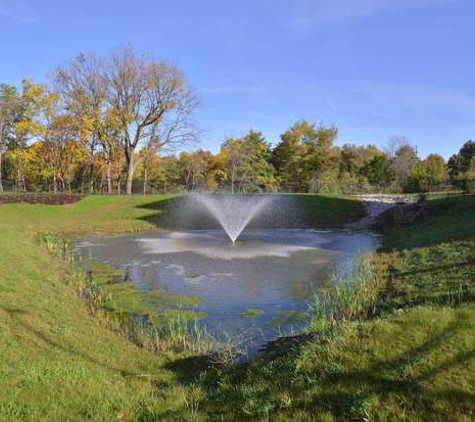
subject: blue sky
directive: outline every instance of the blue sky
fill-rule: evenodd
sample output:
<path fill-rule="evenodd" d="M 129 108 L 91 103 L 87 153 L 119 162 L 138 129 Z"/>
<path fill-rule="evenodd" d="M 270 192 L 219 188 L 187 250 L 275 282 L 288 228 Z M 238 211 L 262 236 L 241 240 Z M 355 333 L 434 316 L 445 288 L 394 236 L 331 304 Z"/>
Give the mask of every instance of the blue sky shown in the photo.
<path fill-rule="evenodd" d="M 93 0 L 0 0 L 0 81 L 18 84 L 24 76 L 45 82 L 48 72 L 81 51 L 105 52 L 122 44 L 130 44 L 140 50 L 153 52 L 157 58 L 166 58 L 180 66 L 205 102 L 197 118 L 205 132 L 200 146 L 216 152 L 225 136 L 241 136 L 251 128 L 262 131 L 269 141 L 276 142 L 283 131 L 300 118 L 337 125 L 340 130 L 339 143 L 348 142 L 383 145 L 394 135 L 404 135 L 417 146 L 422 157 L 434 151 L 448 157 L 468 139 L 475 137 L 475 2 L 471 0 L 138 0 L 131 1 Z"/>

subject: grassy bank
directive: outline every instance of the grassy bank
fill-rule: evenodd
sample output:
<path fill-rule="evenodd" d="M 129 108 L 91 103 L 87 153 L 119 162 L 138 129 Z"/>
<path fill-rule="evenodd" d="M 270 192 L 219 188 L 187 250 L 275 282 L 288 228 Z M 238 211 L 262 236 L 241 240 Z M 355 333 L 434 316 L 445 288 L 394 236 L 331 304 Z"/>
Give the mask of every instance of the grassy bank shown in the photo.
<path fill-rule="evenodd" d="M 410 226 L 391 231 L 383 239 L 384 249 L 366 261 L 373 271 L 357 275 L 351 287 L 340 287 L 327 294 L 326 313 L 322 315 L 321 306 L 317 306 L 312 326 L 323 330 L 313 335 L 313 339 L 298 350 L 255 361 L 221 374 L 208 376 L 208 399 L 201 403 L 206 412 L 221 415 L 224 420 L 319 421 L 469 421 L 475 419 L 475 298 L 474 294 L 475 262 L 473 252 L 475 246 L 474 197 L 454 197 L 429 201 L 420 219 Z"/>
<path fill-rule="evenodd" d="M 77 203 L 59 206 L 20 204 L 0 205 L 0 339 L 0 420 L 10 421 L 27 420 L 92 420 L 96 421 L 121 420 L 215 420 L 213 414 L 208 414 L 204 404 L 208 399 L 206 374 L 200 375 L 201 359 L 188 353 L 166 352 L 154 353 L 136 346 L 107 327 L 102 320 L 91 316 L 82 298 L 78 296 L 74 288 L 67 284 L 69 267 L 67 263 L 50 255 L 46 250 L 38 245 L 38 233 L 51 232 L 70 234 L 98 232 L 119 233 L 149 230 L 160 228 L 163 211 L 173 198 L 158 197 L 89 197 Z M 307 199 L 314 209 L 316 219 L 324 226 L 342 225 L 348 218 L 355 219 L 363 212 L 358 202 L 335 198 L 315 197 Z M 330 209 L 340 209 L 337 219 Z"/>
<path fill-rule="evenodd" d="M 153 353 L 134 345 L 106 327 L 100 319 L 91 317 L 83 301 L 72 288 L 64 283 L 68 276 L 68 266 L 37 245 L 37 232 L 83 233 L 93 231 L 128 232 L 160 228 L 160 216 L 168 198 L 117 198 L 91 197 L 75 204 L 55 207 L 21 204 L 0 206 L 0 384 L 0 420 L 25 420 L 236 421 L 469 421 L 475 419 L 475 298 L 474 294 L 475 197 L 432 198 L 419 219 L 410 226 L 388 232 L 382 240 L 384 249 L 365 261 L 370 270 L 355 273 L 348 287 L 327 293 L 327 299 L 335 313 L 322 313 L 315 307 L 310 341 L 287 353 L 277 353 L 258 360 L 226 368 L 211 368 L 199 355 L 166 351 Z M 359 204 L 333 198 L 305 197 L 317 214 L 315 220 L 331 226 L 343 225 L 345 213 L 332 212 L 335 207 L 354 217 L 362 211 Z"/>

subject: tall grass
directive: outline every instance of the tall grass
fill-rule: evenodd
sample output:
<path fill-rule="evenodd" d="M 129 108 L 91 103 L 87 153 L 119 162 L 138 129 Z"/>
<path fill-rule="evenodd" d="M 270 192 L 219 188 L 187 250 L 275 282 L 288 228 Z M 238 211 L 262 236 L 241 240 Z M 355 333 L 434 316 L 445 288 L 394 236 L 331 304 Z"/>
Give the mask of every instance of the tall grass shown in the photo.
<path fill-rule="evenodd" d="M 359 256 L 351 265 L 350 269 L 341 277 L 334 276 L 330 287 L 322 290 L 317 293 L 310 308 L 311 316 L 311 321 L 308 328 L 312 331 L 317 331 L 324 330 L 346 321 L 363 320 L 367 320 L 376 314 L 384 283 L 383 278 L 379 277 L 375 267 L 377 264 L 373 254 Z"/>
<path fill-rule="evenodd" d="M 139 346 L 155 351 L 169 350 L 184 351 L 203 354 L 223 350 L 224 355 L 227 355 L 227 348 L 216 340 L 200 323 L 199 319 L 195 318 L 191 320 L 187 317 L 185 312 L 174 312 L 162 326 L 156 326 L 150 322 L 146 315 L 131 315 L 126 312 L 108 310 L 105 305 L 112 300 L 111 294 L 105 296 L 100 285 L 95 281 L 93 272 L 87 270 L 76 261 L 67 240 L 59 234 L 48 232 L 39 235 L 39 242 L 49 253 L 70 263 L 66 280 L 67 284 L 72 286 L 82 298 L 84 298 L 90 313 L 98 318 L 116 332 L 126 337 Z"/>
<path fill-rule="evenodd" d="M 38 237 L 40 244 L 52 255 L 59 258 L 66 260 L 71 260 L 70 254 L 70 250 L 68 241 L 60 235 L 56 233 L 50 232 L 40 233 Z"/>
<path fill-rule="evenodd" d="M 129 335 L 130 340 L 142 347 L 156 351 L 170 350 L 179 351 L 188 351 L 197 354 L 206 354 L 219 349 L 219 344 L 209 332 L 200 323 L 198 318 L 190 319 L 186 318 L 184 314 L 179 312 L 174 315 L 162 326 L 155 326 L 145 319 L 140 319 L 133 322 Z"/>

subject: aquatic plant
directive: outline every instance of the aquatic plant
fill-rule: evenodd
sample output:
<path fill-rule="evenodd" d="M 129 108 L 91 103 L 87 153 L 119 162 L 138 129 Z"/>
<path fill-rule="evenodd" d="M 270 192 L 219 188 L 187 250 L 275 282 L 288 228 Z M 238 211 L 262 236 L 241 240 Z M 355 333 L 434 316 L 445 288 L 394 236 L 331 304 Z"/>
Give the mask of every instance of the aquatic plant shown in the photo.
<path fill-rule="evenodd" d="M 117 290 L 119 303 L 124 293 L 130 297 L 130 283 L 123 282 L 110 284 L 111 279 L 117 278 L 118 272 L 101 264 L 97 266 L 98 280 L 95 276 L 95 272 L 86 266 L 78 263 L 70 249 L 68 241 L 62 236 L 55 233 L 49 232 L 38 235 L 39 242 L 49 253 L 70 263 L 67 276 L 65 280 L 67 284 L 72 286 L 85 301 L 91 314 L 99 318 L 110 328 L 142 347 L 156 351 L 170 349 L 203 354 L 212 351 L 229 350 L 215 339 L 200 323 L 199 319 L 200 313 L 188 310 L 179 305 L 177 309 L 172 309 L 167 312 L 160 312 L 161 322 L 145 313 L 141 313 L 139 308 L 136 312 L 126 306 L 122 308 L 117 304 L 114 292 L 110 287 L 115 285 L 129 288 L 124 292 L 122 288 Z M 179 296 L 171 296 L 168 300 L 194 305 L 201 303 L 199 298 Z M 160 291 L 154 291 L 151 295 L 152 300 L 158 297 L 167 297 Z M 132 290 L 142 298 L 144 292 Z"/>
<path fill-rule="evenodd" d="M 361 255 L 354 261 L 349 270 L 344 276 L 339 278 L 335 276 L 330 287 L 319 291 L 315 296 L 310 308 L 310 312 L 312 317 L 309 327 L 310 330 L 317 331 L 328 328 L 345 321 L 360 320 L 366 320 L 375 314 L 377 310 L 378 302 L 381 293 L 382 279 L 378 276 L 374 266 L 373 255 Z"/>
<path fill-rule="evenodd" d="M 46 232 L 38 235 L 39 242 L 49 253 L 55 256 L 60 257 L 63 259 L 70 259 L 69 246 L 68 242 L 65 238 L 58 234 L 53 232 Z"/>
<path fill-rule="evenodd" d="M 241 313 L 242 316 L 248 318 L 257 318 L 263 315 L 266 312 L 262 309 L 256 308 L 245 308 Z"/>

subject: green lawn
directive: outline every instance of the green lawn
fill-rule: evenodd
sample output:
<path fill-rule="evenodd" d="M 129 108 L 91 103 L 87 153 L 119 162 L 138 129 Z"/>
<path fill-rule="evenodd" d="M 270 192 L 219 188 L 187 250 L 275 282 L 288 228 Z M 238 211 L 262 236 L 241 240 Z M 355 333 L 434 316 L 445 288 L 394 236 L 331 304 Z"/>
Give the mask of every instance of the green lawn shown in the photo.
<path fill-rule="evenodd" d="M 155 353 L 139 348 L 104 326 L 104 322 L 89 315 L 84 302 L 67 283 L 67 264 L 52 257 L 37 244 L 38 232 L 81 233 L 96 231 L 125 232 L 154 229 L 161 226 L 161 213 L 166 202 L 179 200 L 158 197 L 89 197 L 73 205 L 51 206 L 21 204 L 0 205 L 0 421 L 28 420 L 159 421 L 163 420 L 194 421 L 468 421 L 475 419 L 475 303 L 473 294 L 475 233 L 475 198 L 470 196 L 432 199 L 420 219 L 410 227 L 399 228 L 383 238 L 384 250 L 371 257 L 376 279 L 366 286 L 376 289 L 371 312 L 329 328 L 298 349 L 227 368 L 210 369 L 199 356 L 171 351 Z M 337 226 L 362 214 L 361 205 L 351 200 L 313 196 L 302 196 L 322 227 Z"/>
<path fill-rule="evenodd" d="M 475 420 L 475 260 L 472 253 L 475 249 L 474 197 L 459 197 L 435 199 L 429 203 L 421 219 L 411 226 L 396 230 L 383 240 L 386 252 L 381 251 L 370 258 L 377 276 L 367 282 L 378 293 L 370 311 L 355 313 L 356 317 L 331 328 L 297 350 L 286 355 L 258 360 L 220 374 L 207 376 L 208 396 L 203 402 L 203 411 L 222 416 L 223 420 L 316 421 L 469 421 Z M 365 289 L 356 289 L 356 304 L 360 304 Z M 351 307 L 344 295 L 339 305 Z"/>
<path fill-rule="evenodd" d="M 141 198 L 123 199 L 93 197 L 70 206 L 59 207 L 21 204 L 0 206 L 0 389 L 0 421 L 13 421 L 116 420 L 118 414 L 124 413 L 127 420 L 138 420 L 144 412 L 161 415 L 187 412 L 186 388 L 176 383 L 172 372 L 163 368 L 171 358 L 167 354 L 157 355 L 138 348 L 106 328 L 99 320 L 89 316 L 84 303 L 64 282 L 67 276 L 66 263 L 53 258 L 36 244 L 36 232 L 46 230 L 63 230 L 69 232 L 96 230 L 120 231 L 144 229 L 148 226 L 135 218 L 145 214 L 133 206 L 148 201 Z"/>
<path fill-rule="evenodd" d="M 171 352 L 152 353 L 136 346 L 104 326 L 104 322 L 89 315 L 84 302 L 70 286 L 66 285 L 68 264 L 51 256 L 38 245 L 37 233 L 52 232 L 67 234 L 98 232 L 129 232 L 157 229 L 160 225 L 161 215 L 166 204 L 178 200 L 171 197 L 94 197 L 86 198 L 72 205 L 56 206 L 21 204 L 0 204 L 0 421 L 37 421 L 92 420 L 96 421 L 125 420 L 214 420 L 212 415 L 200 414 L 201 401 L 206 397 L 204 387 L 183 382 L 181 372 L 188 365 L 180 363 L 191 359 L 190 354 Z M 361 212 L 361 205 L 351 200 L 354 216 Z M 328 219 L 328 224 L 334 224 L 334 216 Z M 319 197 L 314 197 L 313 203 L 320 201 Z M 325 221 L 323 213 L 318 218 Z M 180 209 L 175 206 L 171 213 Z"/>

